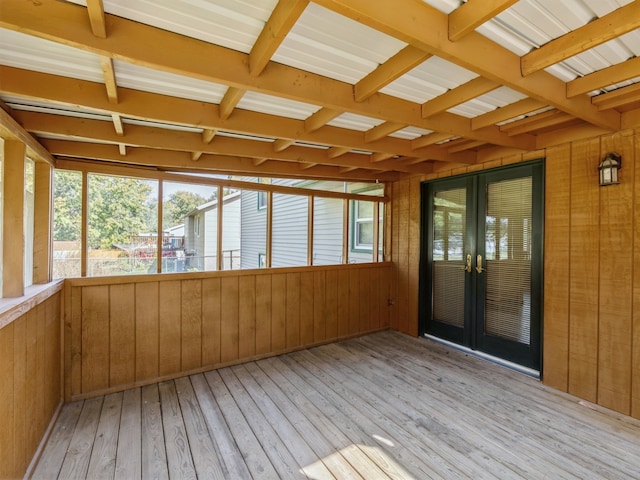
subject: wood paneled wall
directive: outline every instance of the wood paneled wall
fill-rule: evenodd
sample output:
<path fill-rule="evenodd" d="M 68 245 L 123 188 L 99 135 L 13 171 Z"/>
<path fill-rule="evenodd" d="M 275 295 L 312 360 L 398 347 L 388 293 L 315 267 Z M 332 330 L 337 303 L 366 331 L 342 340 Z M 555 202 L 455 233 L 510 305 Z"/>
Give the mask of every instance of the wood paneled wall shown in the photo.
<path fill-rule="evenodd" d="M 426 179 L 449 176 L 535 158 L 546 157 L 545 186 L 544 303 L 543 310 L 543 381 L 548 385 L 625 414 L 640 417 L 640 131 L 626 131 L 580 141 L 521 156 L 517 155 L 483 164 L 440 171 L 436 174 L 398 182 L 393 185 L 392 214 L 393 260 L 395 284 L 394 297 L 399 305 L 393 310 L 391 327 L 415 336 L 418 331 L 418 272 L 420 236 L 420 183 Z M 619 185 L 603 188 L 598 186 L 598 165 L 606 152 L 617 151 L 623 158 Z"/>
<path fill-rule="evenodd" d="M 309 267 L 268 270 L 235 271 L 127 277 L 68 279 L 65 284 L 65 396 L 67 400 L 81 398 L 195 372 L 278 354 L 357 335 L 389 328 L 389 295 L 392 266 L 388 263 Z"/>
<path fill-rule="evenodd" d="M 62 399 L 61 362 L 61 292 L 59 288 L 53 295 L 36 304 L 25 312 L 21 312 L 9 321 L 3 322 L 0 333 L 0 478 L 22 478 L 26 471 Z"/>

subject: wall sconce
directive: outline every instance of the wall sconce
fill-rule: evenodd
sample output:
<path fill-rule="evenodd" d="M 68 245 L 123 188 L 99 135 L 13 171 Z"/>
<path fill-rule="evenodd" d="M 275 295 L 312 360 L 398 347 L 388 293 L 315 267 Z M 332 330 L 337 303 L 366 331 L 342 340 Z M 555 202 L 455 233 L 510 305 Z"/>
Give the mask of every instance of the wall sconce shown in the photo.
<path fill-rule="evenodd" d="M 599 166 L 599 176 L 600 186 L 606 186 L 620 183 L 619 182 L 618 175 L 618 171 L 621 167 L 621 156 L 615 152 L 611 152 L 606 154 Z"/>

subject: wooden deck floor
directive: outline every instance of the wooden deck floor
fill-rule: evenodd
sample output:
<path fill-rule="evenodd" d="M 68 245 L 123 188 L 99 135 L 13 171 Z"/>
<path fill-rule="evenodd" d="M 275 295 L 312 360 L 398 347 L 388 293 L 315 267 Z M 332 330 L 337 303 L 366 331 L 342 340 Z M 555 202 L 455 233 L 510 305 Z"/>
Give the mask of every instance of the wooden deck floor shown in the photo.
<path fill-rule="evenodd" d="M 404 478 L 543 479 L 640 479 L 640 422 L 605 410 L 586 407 L 575 398 L 550 389 L 533 379 L 425 340 L 386 332 L 369 336 L 66 405 L 36 469 L 34 478 L 190 478 L 213 479 L 360 478 L 369 479 Z"/>

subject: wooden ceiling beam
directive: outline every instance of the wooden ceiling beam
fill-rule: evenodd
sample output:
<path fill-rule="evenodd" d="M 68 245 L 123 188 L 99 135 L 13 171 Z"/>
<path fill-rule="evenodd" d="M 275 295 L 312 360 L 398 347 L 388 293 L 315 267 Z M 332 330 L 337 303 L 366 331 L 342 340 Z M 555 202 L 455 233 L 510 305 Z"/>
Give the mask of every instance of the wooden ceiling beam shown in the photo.
<path fill-rule="evenodd" d="M 324 126 L 329 122 L 335 118 L 343 113 L 342 111 L 333 109 L 325 108 L 321 108 L 305 120 L 304 123 L 305 130 L 308 134 L 314 132 Z"/>
<path fill-rule="evenodd" d="M 54 140 L 48 139 L 42 142 L 48 150 L 58 157 L 63 157 L 112 162 L 153 167 L 163 170 L 183 170 L 196 171 L 190 152 L 165 151 L 155 149 L 137 148 L 131 148 L 126 157 L 120 156 L 117 145 L 95 144 L 73 141 Z M 299 170 L 297 162 L 279 162 L 267 161 L 256 166 L 253 158 L 203 154 L 197 163 L 197 171 L 237 174 L 259 174 L 260 176 L 309 177 L 309 171 L 306 176 Z M 312 178 L 342 180 L 346 179 L 372 181 L 378 179 L 382 181 L 393 181 L 398 178 L 398 174 L 393 172 L 389 173 L 369 170 L 358 169 L 356 174 L 344 177 L 339 170 L 343 167 L 331 166 L 315 166 Z"/>
<path fill-rule="evenodd" d="M 635 57 L 626 61 L 594 72 L 567 82 L 567 97 L 571 98 L 583 94 L 598 90 L 602 88 L 629 80 L 640 75 L 640 57 Z"/>
<path fill-rule="evenodd" d="M 272 143 L 219 136 L 216 141 L 209 144 L 203 144 L 198 133 L 179 131 L 169 131 L 165 129 L 136 125 L 129 125 L 125 136 L 116 135 L 105 121 L 95 120 L 24 111 L 16 112 L 16 117 L 22 124 L 26 130 L 38 134 L 43 134 L 87 142 L 96 141 L 137 147 L 192 152 L 243 157 L 246 156 L 292 162 L 301 161 L 327 165 L 354 166 L 360 168 L 387 169 L 388 166 L 371 165 L 367 157 L 354 153 L 332 158 L 326 155 L 324 150 L 302 147 L 291 147 L 279 152 L 274 149 Z M 402 170 L 402 165 L 396 165 L 396 170 Z"/>
<path fill-rule="evenodd" d="M 486 113 L 471 119 L 471 129 L 478 129 L 493 125 L 527 114 L 545 107 L 546 105 L 539 101 L 531 98 L 526 98 L 521 100 Z"/>
<path fill-rule="evenodd" d="M 122 136 L 124 135 L 124 128 L 121 116 L 120 115 L 116 113 L 112 113 L 111 116 L 115 131 L 117 135 Z"/>
<path fill-rule="evenodd" d="M 229 87 L 220 103 L 219 113 L 222 120 L 226 120 L 230 117 L 237 105 L 248 90 L 234 87 Z"/>
<path fill-rule="evenodd" d="M 591 97 L 592 103 L 598 107 L 602 111 L 612 109 L 630 103 L 640 101 L 640 83 L 636 83 L 625 87 L 614 90 L 610 92 Z"/>
<path fill-rule="evenodd" d="M 521 57 L 521 65 L 522 75 L 526 76 L 567 59 L 585 51 L 636 29 L 640 28 L 640 8 L 635 0 L 629 4 L 620 8 L 562 36 L 553 40 Z"/>
<path fill-rule="evenodd" d="M 211 143 L 217 132 L 215 129 L 207 129 L 205 128 L 202 133 L 202 142 L 206 144 L 207 144 Z"/>
<path fill-rule="evenodd" d="M 354 101 L 353 85 L 299 69 L 272 62 L 258 78 L 250 76 L 247 65 L 249 55 L 112 15 L 106 15 L 112 33 L 105 39 L 98 39 L 88 32 L 77 28 L 83 9 L 65 2 L 41 2 L 37 5 L 21 0 L 3 0 L 3 14 L 0 20 L 0 27 L 16 30 L 97 54 L 117 58 L 133 64 L 216 83 L 222 83 L 241 90 L 252 90 L 344 112 L 348 112 L 431 130 L 439 129 L 442 122 L 440 118 L 421 119 L 419 106 L 412 102 L 380 93 L 368 98 L 366 102 Z M 458 135 L 499 145 L 528 148 L 536 141 L 532 138 L 514 138 L 503 135 L 497 130 L 483 131 L 488 137 L 478 138 L 482 133 L 470 130 L 467 117 L 446 117 L 446 124 Z M 432 23 L 429 6 L 410 0 L 401 0 L 400 8 L 396 8 L 394 3 L 366 2 L 367 10 L 393 7 L 388 15 L 398 17 L 401 12 L 403 36 L 408 17 L 412 23 L 426 21 L 419 26 L 422 32 L 429 31 Z M 495 82 L 503 74 L 500 66 L 490 57 Z M 439 15 L 445 26 L 440 33 L 446 38 L 446 16 L 435 10 L 435 16 Z M 597 116 L 602 124 L 612 117 L 611 111 Z M 411 41 L 428 53 L 432 53 L 410 34 Z M 404 13 L 403 9 L 416 10 L 416 4 L 420 7 L 417 18 L 412 18 L 413 12 Z M 473 57 L 489 57 L 486 50 L 473 52 Z M 144 48 L 130 39 L 145 38 Z M 203 62 L 203 58 L 215 59 L 215 61 Z M 354 0 L 357 7 L 364 0 Z M 321 0 L 321 5 L 331 1 Z"/>
<path fill-rule="evenodd" d="M 447 151 L 451 154 L 457 153 L 476 148 L 485 144 L 484 142 L 476 141 L 465 141 L 458 144 L 447 147 Z"/>
<path fill-rule="evenodd" d="M 448 38 L 452 41 L 457 41 L 503 11 L 515 4 L 519 0 L 469 0 L 448 15 Z"/>
<path fill-rule="evenodd" d="M 270 17 L 252 48 L 249 57 L 249 73 L 253 76 L 257 76 L 261 74 L 275 52 L 305 9 L 310 1 L 306 0 L 279 0 Z"/>
<path fill-rule="evenodd" d="M 46 162 L 55 166 L 55 160 L 49 152 L 30 134 L 3 108 L 0 108 L 0 137 L 19 141 L 25 144 L 27 155 Z"/>
<path fill-rule="evenodd" d="M 279 152 L 283 151 L 288 148 L 292 145 L 294 144 L 294 140 L 288 139 L 277 139 L 273 144 L 273 151 L 275 152 Z"/>
<path fill-rule="evenodd" d="M 445 93 L 433 99 L 422 104 L 422 115 L 424 118 L 429 117 L 447 110 L 500 87 L 500 84 L 482 77 L 477 77 L 464 84 Z"/>
<path fill-rule="evenodd" d="M 449 133 L 438 133 L 434 132 L 429 134 L 424 135 L 411 141 L 411 144 L 414 149 L 430 146 L 443 141 L 449 140 L 455 136 Z"/>
<path fill-rule="evenodd" d="M 429 59 L 432 55 L 416 48 L 410 45 L 408 45 L 354 85 L 354 98 L 357 103 L 363 101 L 381 89 L 420 64 Z"/>
<path fill-rule="evenodd" d="M 364 136 L 365 138 L 365 142 L 373 142 L 379 140 L 388 136 L 393 133 L 406 127 L 406 125 L 397 123 L 390 122 L 386 122 L 372 128 L 365 132 Z"/>
<path fill-rule="evenodd" d="M 515 135 L 539 129 L 557 125 L 571 121 L 575 118 L 563 112 L 556 110 L 550 110 L 545 112 L 503 125 L 500 128 L 508 134 Z"/>
<path fill-rule="evenodd" d="M 620 130 L 621 115 L 614 111 L 600 112 L 586 97 L 566 98 L 565 82 L 542 70 L 527 76 L 522 76 L 520 57 L 477 32 L 471 32 L 456 42 L 448 41 L 448 16 L 426 3 L 413 0 L 394 0 L 394 2 L 372 2 L 368 0 L 313 0 L 318 4 L 405 42 L 472 71 L 488 79 L 511 88 L 537 100 L 598 126 L 613 131 Z M 426 123 L 423 127 L 432 130 L 443 131 L 436 125 Z M 492 140 L 487 143 L 498 144 Z"/>
<path fill-rule="evenodd" d="M 110 57 L 100 56 L 100 63 L 103 74 L 104 79 L 107 92 L 107 97 L 111 103 L 118 103 L 118 90 L 113 61 Z"/>
<path fill-rule="evenodd" d="M 327 150 L 327 154 L 328 158 L 336 158 L 347 153 L 351 150 L 347 147 L 332 147 Z"/>
<path fill-rule="evenodd" d="M 86 4 L 92 31 L 95 36 L 103 39 L 107 37 L 105 14 L 102 0 L 87 0 Z"/>

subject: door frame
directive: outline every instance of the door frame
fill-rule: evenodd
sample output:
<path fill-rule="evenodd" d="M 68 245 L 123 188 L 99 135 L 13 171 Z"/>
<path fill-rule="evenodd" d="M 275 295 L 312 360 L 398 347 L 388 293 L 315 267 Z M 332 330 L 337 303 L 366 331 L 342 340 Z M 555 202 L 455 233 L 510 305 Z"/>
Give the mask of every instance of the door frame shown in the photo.
<path fill-rule="evenodd" d="M 534 223 L 532 231 L 532 247 L 540 260 L 531 269 L 531 283 L 532 329 L 538 330 L 532 339 L 531 348 L 537 350 L 538 354 L 537 370 L 542 374 L 543 305 L 544 269 L 544 158 L 530 161 L 443 178 L 433 179 L 421 183 L 420 247 L 418 303 L 419 309 L 419 336 L 425 336 L 432 306 L 432 298 L 433 286 L 429 272 L 432 267 L 433 253 L 429 247 L 433 242 L 433 230 L 430 226 L 433 212 L 433 207 L 429 201 L 432 185 L 437 184 L 445 188 L 467 187 L 467 205 L 471 198 L 477 198 L 479 177 L 491 177 L 495 174 L 508 174 L 508 170 L 514 170 L 529 167 L 534 180 L 532 196 L 540 200 L 532 202 L 532 216 L 540 219 L 538 226 Z M 476 344 L 475 337 L 479 328 L 476 316 L 477 311 L 476 306 L 479 300 L 476 296 L 477 288 L 476 275 L 465 286 L 465 316 L 464 331 L 461 338 L 456 339 L 448 338 L 444 331 L 443 340 L 455 343 L 466 349 Z M 476 238 L 478 215 L 468 212 L 473 218 L 470 223 L 471 227 L 466 233 L 466 241 L 471 251 L 477 251 Z M 483 356 L 493 354 L 482 351 Z M 474 324 L 476 329 L 471 328 Z"/>

